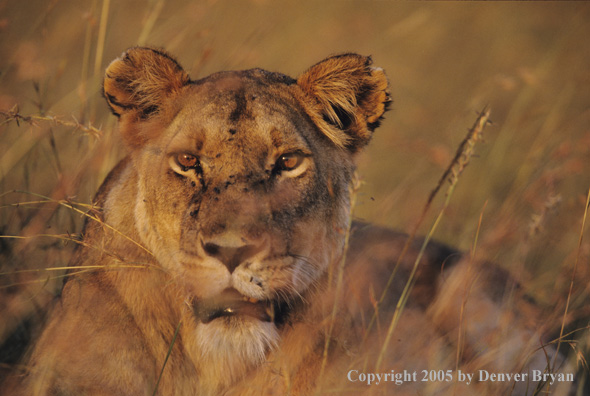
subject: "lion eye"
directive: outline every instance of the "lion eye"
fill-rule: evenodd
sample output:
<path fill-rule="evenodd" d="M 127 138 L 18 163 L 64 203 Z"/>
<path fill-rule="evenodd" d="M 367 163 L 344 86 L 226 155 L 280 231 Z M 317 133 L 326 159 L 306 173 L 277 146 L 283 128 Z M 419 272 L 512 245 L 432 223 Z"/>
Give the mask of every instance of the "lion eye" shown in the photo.
<path fill-rule="evenodd" d="M 274 165 L 272 172 L 273 175 L 289 178 L 295 178 L 305 173 L 311 164 L 312 162 L 309 155 L 301 152 L 293 152 L 279 156 Z"/>
<path fill-rule="evenodd" d="M 299 166 L 303 162 L 304 158 L 301 154 L 293 153 L 289 154 L 285 154 L 279 157 L 277 161 L 275 166 L 278 171 L 289 171 L 293 170 Z"/>
<path fill-rule="evenodd" d="M 197 168 L 199 162 L 197 157 L 191 154 L 183 153 L 181 153 L 176 155 L 175 159 L 177 164 L 181 167 L 183 171 L 187 171 L 189 169 L 193 168 Z"/>

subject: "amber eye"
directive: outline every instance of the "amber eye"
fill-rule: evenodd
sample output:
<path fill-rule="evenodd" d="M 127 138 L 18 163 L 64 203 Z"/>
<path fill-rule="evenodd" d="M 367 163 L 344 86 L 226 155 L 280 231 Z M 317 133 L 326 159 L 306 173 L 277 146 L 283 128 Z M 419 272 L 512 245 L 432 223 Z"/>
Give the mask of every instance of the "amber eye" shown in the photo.
<path fill-rule="evenodd" d="M 276 162 L 275 169 L 279 171 L 289 171 L 293 170 L 299 166 L 303 162 L 304 156 L 300 154 L 296 153 L 292 153 L 290 154 L 285 154 L 280 156 Z"/>
<path fill-rule="evenodd" d="M 195 168 L 198 166 L 199 162 L 197 157 L 191 154 L 183 153 L 181 153 L 176 155 L 176 161 L 179 166 L 185 171 L 191 168 Z"/>

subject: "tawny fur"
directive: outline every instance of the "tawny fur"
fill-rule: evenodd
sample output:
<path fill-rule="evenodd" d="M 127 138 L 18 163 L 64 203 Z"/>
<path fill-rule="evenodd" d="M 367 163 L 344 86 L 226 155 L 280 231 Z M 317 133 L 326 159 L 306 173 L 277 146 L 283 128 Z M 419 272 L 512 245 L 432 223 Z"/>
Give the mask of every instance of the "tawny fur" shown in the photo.
<path fill-rule="evenodd" d="M 389 95 L 387 79 L 382 69 L 371 67 L 372 62 L 371 58 L 353 54 L 346 54 L 329 58 L 313 66 L 298 78 L 298 82 L 304 92 L 308 94 L 312 100 L 307 102 L 314 121 L 331 140 L 337 145 L 343 147 L 351 146 L 362 147 L 369 141 L 374 128 L 391 100 Z M 343 116 L 349 119 L 343 121 Z M 344 125 L 345 121 L 351 125 Z M 348 130 L 355 131 L 349 134 Z"/>
<path fill-rule="evenodd" d="M 150 108 L 156 109 L 161 106 L 167 97 L 176 93 L 189 82 L 189 76 L 171 56 L 163 51 L 143 48 L 137 48 L 132 51 L 128 51 L 109 65 L 106 70 L 103 87 L 106 99 L 115 114 L 120 115 L 131 110 L 145 111 Z"/>
<path fill-rule="evenodd" d="M 512 322 L 482 320 L 481 313 L 497 313 L 500 306 L 489 291 L 504 285 L 495 279 L 488 288 L 480 287 L 481 279 L 493 279 L 494 268 L 477 267 L 477 277 L 455 251 L 432 243 L 427 250 L 401 321 L 385 351 L 382 367 L 374 367 L 400 294 L 406 283 L 420 247 L 418 241 L 411 246 L 381 306 L 377 307 L 374 299 L 382 294 L 407 236 L 378 227 L 353 223 L 344 260 L 354 174 L 354 154 L 367 143 L 390 101 L 385 73 L 371 66 L 371 58 L 350 54 L 331 57 L 311 67 L 296 80 L 280 74 L 258 70 L 218 73 L 193 83 L 171 55 L 149 48 L 132 48 L 108 67 L 103 88 L 108 104 L 120 118 L 119 127 L 130 153 L 109 175 L 94 199 L 101 211 L 97 220 L 88 221 L 71 266 L 105 266 L 97 271 L 71 274 L 27 365 L 26 373 L 15 380 L 8 394 L 37 395 L 152 395 L 157 387 L 158 395 L 232 395 L 391 394 L 393 385 L 371 386 L 347 380 L 347 371 L 455 369 L 456 365 L 509 371 L 519 369 L 516 350 L 531 351 L 531 344 L 507 345 L 501 340 L 537 340 L 532 307 L 524 317 L 511 317 Z M 394 389 L 399 394 L 503 393 L 509 384 L 480 384 L 465 388 L 455 384 L 429 385 L 410 383 Z M 254 312 L 240 311 L 215 317 L 200 317 L 200 311 L 229 288 L 245 296 Z M 253 299 L 276 303 L 272 319 L 263 319 Z M 455 346 L 461 325 L 465 334 L 465 360 L 456 362 Z M 496 349 L 490 360 L 479 353 L 484 344 Z M 466 286 L 482 291 L 462 300 Z M 441 278 L 442 265 L 453 270 Z"/>

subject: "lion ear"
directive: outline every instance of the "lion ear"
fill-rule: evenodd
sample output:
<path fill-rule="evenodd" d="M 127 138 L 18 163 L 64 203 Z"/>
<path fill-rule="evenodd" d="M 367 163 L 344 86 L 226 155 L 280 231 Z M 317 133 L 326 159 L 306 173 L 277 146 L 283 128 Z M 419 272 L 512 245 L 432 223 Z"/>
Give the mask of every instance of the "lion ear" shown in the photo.
<path fill-rule="evenodd" d="M 300 88 L 304 91 L 308 98 L 303 102 L 310 116 L 324 134 L 338 146 L 356 152 L 368 143 L 374 130 L 379 124 L 391 101 L 388 90 L 388 81 L 382 69 L 372 67 L 372 58 L 354 54 L 344 54 L 328 58 L 313 66 L 301 75 L 297 81 Z"/>
<path fill-rule="evenodd" d="M 106 69 L 103 87 L 104 95 L 110 107 L 115 115 L 120 116 L 132 113 L 136 119 L 146 119 L 159 112 L 160 108 L 167 98 L 176 93 L 190 81 L 189 77 L 176 60 L 164 51 L 156 49 L 143 47 L 136 47 L 128 50 L 110 64 Z"/>

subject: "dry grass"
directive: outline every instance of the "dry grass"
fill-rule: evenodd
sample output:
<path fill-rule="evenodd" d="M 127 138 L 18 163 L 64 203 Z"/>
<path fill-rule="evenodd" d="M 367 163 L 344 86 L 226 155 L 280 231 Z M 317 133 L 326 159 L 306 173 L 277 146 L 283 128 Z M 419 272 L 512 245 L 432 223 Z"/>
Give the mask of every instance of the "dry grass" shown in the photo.
<path fill-rule="evenodd" d="M 356 215 L 364 220 L 426 234 L 438 214 L 429 214 L 420 221 L 422 206 L 464 135 L 458 131 L 471 123 L 475 112 L 488 103 L 493 110 L 492 124 L 457 186 L 432 237 L 468 251 L 477 239 L 478 255 L 505 266 L 545 310 L 550 326 L 573 351 L 575 360 L 586 362 L 589 348 L 590 246 L 585 212 L 590 178 L 590 97 L 589 63 L 590 7 L 583 3 L 459 3 L 322 2 L 220 1 L 196 2 L 182 1 L 34 0 L 23 2 L 0 0 L 0 235 L 16 238 L 0 238 L 0 317 L 0 340 L 5 338 L 22 317 L 43 309 L 59 285 L 84 217 L 72 202 L 89 203 L 99 184 L 123 153 L 110 115 L 100 96 L 101 75 L 107 64 L 129 46 L 145 43 L 169 48 L 194 77 L 225 69 L 260 67 L 295 75 L 328 54 L 346 51 L 372 54 L 376 65 L 385 68 L 393 86 L 394 107 L 368 150 L 359 160 L 364 183 L 357 197 Z M 31 199 L 30 192 L 47 198 Z"/>
<path fill-rule="evenodd" d="M 377 370 L 381 370 L 381 364 L 388 349 L 389 343 L 399 321 L 415 279 L 415 275 L 428 243 L 436 230 L 449 204 L 452 195 L 460 176 L 469 163 L 474 154 L 475 144 L 483 139 L 483 128 L 489 123 L 490 110 L 486 107 L 479 114 L 475 122 L 459 146 L 454 157 L 431 193 L 428 198 L 416 225 L 409 235 L 408 239 L 396 263 L 384 292 L 380 299 L 379 304 L 386 298 L 385 294 L 393 281 L 399 266 L 413 241 L 420 226 L 438 193 L 445 184 L 449 183 L 445 196 L 445 200 L 423 242 L 420 250 L 415 260 L 412 271 L 398 302 L 379 356 L 376 365 Z"/>

